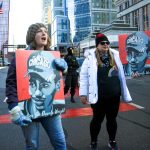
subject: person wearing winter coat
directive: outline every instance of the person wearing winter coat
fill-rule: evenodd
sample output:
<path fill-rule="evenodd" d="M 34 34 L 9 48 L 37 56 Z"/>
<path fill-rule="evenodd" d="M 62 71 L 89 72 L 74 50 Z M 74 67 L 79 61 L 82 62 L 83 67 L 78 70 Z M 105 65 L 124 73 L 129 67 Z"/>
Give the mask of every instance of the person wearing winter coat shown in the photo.
<path fill-rule="evenodd" d="M 38 51 L 34 53 L 29 57 L 28 64 L 28 71 L 27 75 L 29 76 L 29 92 L 32 98 L 24 102 L 28 103 L 28 111 L 33 117 L 35 112 L 39 114 L 44 111 L 46 112 L 49 105 L 53 102 L 47 102 L 47 97 L 53 97 L 53 93 L 55 93 L 56 89 L 56 84 L 55 78 L 56 76 L 51 68 L 47 65 L 51 58 L 51 56 L 46 55 L 43 51 L 50 51 L 50 40 L 47 29 L 45 25 L 41 23 L 36 23 L 31 25 L 28 29 L 26 37 L 26 42 L 28 46 L 27 50 L 34 50 Z M 18 102 L 17 83 L 16 69 L 20 69 L 16 67 L 16 58 L 14 58 L 11 63 L 10 67 L 9 67 L 7 76 L 6 81 L 6 101 L 8 105 L 9 113 L 10 113 L 12 122 L 17 125 L 21 126 L 25 140 L 26 144 L 26 150 L 35 150 L 39 149 L 39 132 L 40 124 L 42 125 L 46 132 L 54 149 L 57 150 L 66 150 L 66 144 L 64 132 L 62 126 L 61 118 L 60 113 L 53 115 L 49 115 L 41 117 L 36 118 L 32 118 L 28 115 L 24 114 L 20 107 Z M 67 67 L 66 63 L 63 59 L 59 58 L 54 58 L 54 64 L 58 70 L 62 71 L 66 71 Z M 36 64 L 34 62 L 31 66 L 31 61 L 35 60 L 36 58 L 39 64 L 36 66 L 32 66 Z M 46 70 L 46 66 L 48 66 L 49 70 Z M 44 65 L 40 67 L 43 63 L 44 59 Z M 52 78 L 53 75 L 53 80 Z M 51 101 L 53 100 L 48 100 Z"/>
<path fill-rule="evenodd" d="M 96 36 L 95 41 L 96 45 L 96 49 L 89 50 L 87 55 L 82 65 L 80 75 L 80 84 L 79 91 L 80 99 L 83 104 L 90 104 L 93 112 L 93 117 L 90 124 L 90 130 L 91 142 L 90 144 L 91 150 L 98 150 L 98 135 L 100 131 L 102 122 L 103 122 L 105 115 L 106 117 L 106 126 L 109 137 L 108 143 L 108 147 L 112 150 L 117 150 L 119 149 L 116 141 L 117 123 L 116 119 L 119 109 L 120 102 L 120 98 L 122 95 L 122 99 L 126 102 L 131 102 L 132 100 L 127 86 L 122 64 L 120 59 L 119 56 L 119 52 L 115 50 L 110 48 L 110 43 L 108 39 L 104 34 L 100 33 L 99 32 Z"/>
<path fill-rule="evenodd" d="M 68 67 L 68 72 L 67 70 L 65 81 L 64 94 L 67 94 L 70 89 L 70 91 L 71 99 L 69 100 L 73 103 L 75 103 L 74 97 L 76 88 L 78 83 L 78 74 L 77 70 L 79 67 L 78 61 L 77 60 L 73 53 L 73 49 L 72 47 L 68 47 L 67 50 L 68 54 L 64 57 L 66 58 L 64 58 L 67 63 Z"/>

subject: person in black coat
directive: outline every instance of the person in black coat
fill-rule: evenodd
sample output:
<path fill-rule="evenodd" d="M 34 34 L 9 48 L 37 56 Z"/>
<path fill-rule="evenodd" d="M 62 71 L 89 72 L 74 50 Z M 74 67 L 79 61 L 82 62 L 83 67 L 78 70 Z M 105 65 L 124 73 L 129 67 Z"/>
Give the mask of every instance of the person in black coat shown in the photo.
<path fill-rule="evenodd" d="M 67 94 L 69 89 L 70 89 L 71 98 L 71 102 L 73 103 L 75 102 L 74 98 L 75 92 L 76 86 L 77 88 L 78 78 L 78 74 L 77 70 L 79 67 L 79 65 L 76 58 L 73 54 L 73 49 L 74 48 L 71 47 L 67 48 L 68 54 L 64 57 L 66 58 L 64 58 L 67 63 L 68 67 L 68 71 L 66 75 L 65 81 L 64 94 Z"/>

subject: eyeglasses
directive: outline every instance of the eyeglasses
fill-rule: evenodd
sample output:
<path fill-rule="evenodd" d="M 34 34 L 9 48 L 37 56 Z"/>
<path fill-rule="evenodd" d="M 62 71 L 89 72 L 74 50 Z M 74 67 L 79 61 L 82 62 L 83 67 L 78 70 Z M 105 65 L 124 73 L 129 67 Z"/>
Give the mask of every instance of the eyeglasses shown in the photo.
<path fill-rule="evenodd" d="M 102 45 L 106 45 L 104 44 L 108 45 L 111 43 L 108 41 L 101 41 L 100 44 Z"/>

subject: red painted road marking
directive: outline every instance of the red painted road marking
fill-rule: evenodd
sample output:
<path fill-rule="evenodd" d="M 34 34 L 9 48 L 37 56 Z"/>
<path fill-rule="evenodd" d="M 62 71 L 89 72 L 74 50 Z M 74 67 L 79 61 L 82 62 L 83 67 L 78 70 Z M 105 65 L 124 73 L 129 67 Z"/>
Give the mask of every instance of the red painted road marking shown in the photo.
<path fill-rule="evenodd" d="M 77 117 L 86 116 L 90 116 L 92 115 L 92 111 L 90 107 L 86 107 L 88 108 L 81 108 L 67 109 L 65 114 L 62 114 L 62 118 L 70 118 Z M 121 112 L 135 110 L 138 108 L 136 107 L 125 103 L 121 103 L 120 106 L 119 111 Z M 4 114 L 6 115 L 1 115 L 0 118 L 0 124 L 4 124 L 11 123 L 10 116 L 9 114 Z"/>
<path fill-rule="evenodd" d="M 1 115 L 0 118 L 0 124 L 2 124 L 11 123 L 10 116 L 9 114 L 4 114 L 6 115 Z"/>
<path fill-rule="evenodd" d="M 92 115 L 92 111 L 90 107 L 86 108 L 79 108 L 75 109 L 77 108 L 73 109 L 70 109 L 66 110 L 66 113 L 62 114 L 62 118 L 70 118 L 82 116 L 91 116 Z"/>
<path fill-rule="evenodd" d="M 119 111 L 121 112 L 134 110 L 138 109 L 138 108 L 132 105 L 125 103 L 120 103 Z"/>
<path fill-rule="evenodd" d="M 90 107 L 86 107 L 88 108 L 80 108 L 70 109 L 66 110 L 66 113 L 64 114 L 62 114 L 62 118 L 70 118 L 82 116 L 91 116 L 92 115 L 92 111 Z M 129 111 L 137 109 L 137 107 L 133 106 L 130 105 L 125 103 L 121 103 L 120 106 L 119 110 L 120 112 Z"/>

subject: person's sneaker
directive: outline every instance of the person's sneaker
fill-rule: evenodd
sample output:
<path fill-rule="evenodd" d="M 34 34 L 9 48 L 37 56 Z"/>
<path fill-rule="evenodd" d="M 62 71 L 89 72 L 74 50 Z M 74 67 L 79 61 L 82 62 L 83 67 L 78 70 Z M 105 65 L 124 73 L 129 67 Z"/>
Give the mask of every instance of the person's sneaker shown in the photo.
<path fill-rule="evenodd" d="M 118 146 L 117 145 L 116 141 L 109 141 L 108 146 L 110 150 L 119 150 Z"/>
<path fill-rule="evenodd" d="M 75 101 L 73 97 L 71 97 L 70 101 L 73 103 L 75 103 Z"/>
<path fill-rule="evenodd" d="M 90 147 L 91 150 L 98 150 L 97 142 L 91 142 Z"/>

